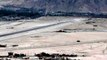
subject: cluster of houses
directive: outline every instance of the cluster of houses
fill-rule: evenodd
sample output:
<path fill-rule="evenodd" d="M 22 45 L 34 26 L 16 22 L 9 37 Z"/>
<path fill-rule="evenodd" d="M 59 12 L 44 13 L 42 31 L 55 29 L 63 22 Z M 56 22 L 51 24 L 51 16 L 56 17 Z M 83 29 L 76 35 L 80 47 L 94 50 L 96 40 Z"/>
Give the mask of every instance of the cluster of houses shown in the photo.
<path fill-rule="evenodd" d="M 69 59 L 71 58 L 75 58 L 79 56 L 80 55 L 74 54 L 49 54 L 44 52 L 37 54 L 36 54 L 33 56 L 28 56 L 25 54 L 19 54 L 11 52 L 8 52 L 8 56 L 0 56 L 0 60 L 12 60 L 12 59 L 15 60 L 13 59 L 18 60 L 16 59 L 25 60 L 81 60 L 79 59 Z M 83 58 L 85 55 L 82 55 Z M 5 58 L 6 59 L 4 59 L 4 58 Z"/>
<path fill-rule="evenodd" d="M 67 57 L 78 57 L 78 55 L 74 54 L 69 55 L 67 54 L 50 54 L 42 52 L 43 53 L 37 54 L 34 55 L 36 56 L 41 60 L 71 60 Z"/>
<path fill-rule="evenodd" d="M 28 56 L 25 54 L 19 54 L 11 52 L 10 53 L 9 51 L 7 56 L 0 56 L 0 60 L 15 60 L 13 59 L 18 60 L 16 59 L 25 60 L 81 60 L 79 59 L 72 59 L 70 58 L 75 58 L 80 56 L 76 54 L 49 54 L 44 52 L 37 54 L 36 54 L 33 56 Z M 82 55 L 82 57 L 85 57 L 85 55 Z"/>
<path fill-rule="evenodd" d="M 8 55 L 2 56 L 0 56 L 0 60 L 10 60 L 14 58 L 21 58 L 26 57 L 26 54 L 19 54 L 11 52 L 8 52 Z"/>

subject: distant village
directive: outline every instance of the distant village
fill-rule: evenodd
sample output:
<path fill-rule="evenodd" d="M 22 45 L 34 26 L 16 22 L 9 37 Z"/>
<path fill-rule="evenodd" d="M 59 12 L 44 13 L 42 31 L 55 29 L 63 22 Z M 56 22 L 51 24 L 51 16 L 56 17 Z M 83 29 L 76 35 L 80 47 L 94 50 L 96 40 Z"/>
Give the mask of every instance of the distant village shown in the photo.
<path fill-rule="evenodd" d="M 28 56 L 25 54 L 21 54 L 10 52 L 9 51 L 7 56 L 0 56 L 0 60 L 81 60 L 75 57 L 85 57 L 87 55 L 83 55 L 71 54 L 61 54 L 53 53 L 55 54 L 50 54 L 43 52 L 39 54 L 34 54 L 34 56 Z"/>
<path fill-rule="evenodd" d="M 0 20 L 5 21 L 19 20 L 22 19 L 32 19 L 37 18 L 43 16 L 66 16 L 79 17 L 85 17 L 98 18 L 107 18 L 107 14 L 99 13 L 100 14 L 85 12 L 69 12 L 59 11 L 51 12 L 47 12 L 46 9 L 38 9 L 28 8 L 30 9 L 26 8 L 19 7 L 8 5 L 10 6 L 4 6 L 4 8 L 1 8 L 0 11 Z"/>

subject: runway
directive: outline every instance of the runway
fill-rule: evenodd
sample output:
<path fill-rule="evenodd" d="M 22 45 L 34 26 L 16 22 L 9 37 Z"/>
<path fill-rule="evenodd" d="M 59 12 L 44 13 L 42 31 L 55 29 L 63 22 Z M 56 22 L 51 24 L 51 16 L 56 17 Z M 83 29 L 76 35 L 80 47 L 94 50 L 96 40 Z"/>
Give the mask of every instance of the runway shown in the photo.
<path fill-rule="evenodd" d="M 65 26 L 73 23 L 71 22 L 73 21 L 64 21 L 66 22 L 61 22 L 48 25 L 38 27 L 34 27 L 29 29 L 18 31 L 10 33 L 2 34 L 0 36 L 0 40 L 3 40 L 17 37 L 21 36 L 26 35 L 37 33 L 43 32 L 49 30 L 51 29 L 49 28 L 54 29 L 58 27 Z"/>

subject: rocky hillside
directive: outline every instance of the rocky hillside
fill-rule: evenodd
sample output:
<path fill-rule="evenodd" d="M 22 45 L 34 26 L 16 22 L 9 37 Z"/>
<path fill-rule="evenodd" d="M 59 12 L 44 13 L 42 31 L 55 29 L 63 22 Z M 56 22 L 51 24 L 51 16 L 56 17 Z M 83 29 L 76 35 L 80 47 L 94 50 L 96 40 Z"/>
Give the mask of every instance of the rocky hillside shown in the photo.
<path fill-rule="evenodd" d="M 17 11 L 21 11 L 19 10 L 24 11 L 31 13 L 31 12 L 35 13 L 34 12 L 44 13 L 44 14 L 48 13 L 63 12 L 69 13 L 73 12 L 86 13 L 91 13 L 100 14 L 101 13 L 106 14 L 107 12 L 107 0 L 0 0 L 0 8 L 3 9 L 12 10 Z"/>

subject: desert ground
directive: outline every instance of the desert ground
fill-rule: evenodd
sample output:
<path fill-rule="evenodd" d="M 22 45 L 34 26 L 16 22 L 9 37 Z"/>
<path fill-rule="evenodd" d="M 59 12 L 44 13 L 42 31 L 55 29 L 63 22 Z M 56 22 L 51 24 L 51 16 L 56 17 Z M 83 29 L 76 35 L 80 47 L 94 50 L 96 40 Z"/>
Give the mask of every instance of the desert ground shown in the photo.
<path fill-rule="evenodd" d="M 45 16 L 47 17 L 42 17 L 35 19 L 27 20 L 9 21 L 1 21 L 0 24 L 0 44 L 3 45 L 7 45 L 7 47 L 3 48 L 4 47 L 0 47 L 0 55 L 6 55 L 9 53 L 7 52 L 23 53 L 31 56 L 35 54 L 36 53 L 46 52 L 52 54 L 50 53 L 68 54 L 73 54 L 84 55 L 87 57 L 78 57 L 78 59 L 85 60 L 106 60 L 107 54 L 107 19 L 105 18 L 92 18 L 74 17 L 67 17 L 59 16 L 61 17 L 53 16 Z M 18 45 L 17 47 L 13 47 L 13 45 Z"/>

